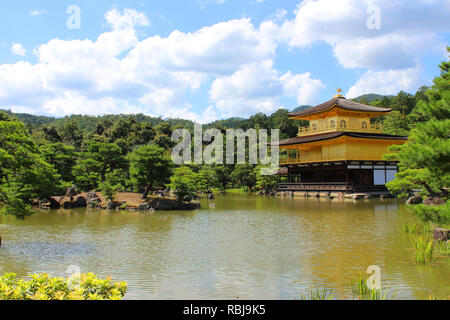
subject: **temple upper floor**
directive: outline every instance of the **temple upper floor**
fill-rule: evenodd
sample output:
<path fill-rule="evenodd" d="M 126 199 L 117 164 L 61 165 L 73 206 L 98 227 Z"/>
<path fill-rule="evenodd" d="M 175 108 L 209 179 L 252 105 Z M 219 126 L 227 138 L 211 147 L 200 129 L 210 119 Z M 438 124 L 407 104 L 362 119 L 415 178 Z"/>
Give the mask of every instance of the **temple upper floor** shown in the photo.
<path fill-rule="evenodd" d="M 387 113 L 393 110 L 391 109 L 382 108 L 361 104 L 344 98 L 339 96 L 331 100 L 312 108 L 289 114 L 292 119 L 299 119 L 309 121 L 309 126 L 299 128 L 299 136 L 305 136 L 339 131 L 344 132 L 378 133 L 381 134 L 383 130 L 381 122 L 372 121 L 372 119 L 382 116 Z"/>

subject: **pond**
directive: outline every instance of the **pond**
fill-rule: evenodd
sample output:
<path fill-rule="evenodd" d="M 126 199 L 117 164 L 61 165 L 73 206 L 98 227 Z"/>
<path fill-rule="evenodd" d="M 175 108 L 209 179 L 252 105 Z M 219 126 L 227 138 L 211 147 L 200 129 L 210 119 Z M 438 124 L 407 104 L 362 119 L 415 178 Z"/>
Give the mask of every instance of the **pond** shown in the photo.
<path fill-rule="evenodd" d="M 3 242 L 0 252 L 0 273 L 14 272 L 21 276 L 42 272 L 55 276 L 67 277 L 66 271 L 71 265 L 79 266 L 82 272 L 93 272 L 103 277 L 110 276 L 115 280 L 126 280 L 130 288 L 125 299 L 297 299 L 310 288 L 332 288 L 336 299 L 352 298 L 350 283 L 359 273 L 365 273 L 370 265 L 380 266 L 383 288 L 397 299 L 425 299 L 431 292 L 444 297 L 450 295 L 450 263 L 447 259 L 425 266 L 416 264 L 408 235 L 402 230 L 406 221 L 416 221 L 415 216 L 395 199 L 363 201 L 262 197 L 239 194 L 218 195 L 216 200 L 202 200 L 202 209 L 190 212 L 162 212 L 152 215 L 146 213 L 118 211 L 108 212 L 89 209 L 41 211 L 21 222 L 10 216 L 0 217 L 0 226 Z"/>

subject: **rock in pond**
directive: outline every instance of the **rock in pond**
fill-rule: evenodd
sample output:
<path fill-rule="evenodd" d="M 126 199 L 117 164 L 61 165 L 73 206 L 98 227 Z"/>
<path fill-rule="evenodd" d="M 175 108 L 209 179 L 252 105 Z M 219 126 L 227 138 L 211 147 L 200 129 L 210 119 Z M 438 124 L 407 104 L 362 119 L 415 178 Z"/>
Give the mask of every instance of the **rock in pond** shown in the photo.
<path fill-rule="evenodd" d="M 150 200 L 147 204 L 147 209 L 145 210 L 150 210 L 148 209 L 153 208 L 156 210 L 195 210 L 200 208 L 200 202 L 196 201 L 187 202 L 183 201 L 179 201 L 175 199 L 171 198 L 155 198 Z"/>
<path fill-rule="evenodd" d="M 446 203 L 445 200 L 442 199 L 438 197 L 428 197 L 422 202 L 424 203 L 422 204 L 435 206 L 440 205 L 444 205 Z"/>
<path fill-rule="evenodd" d="M 415 195 L 410 197 L 409 197 L 406 202 L 407 205 L 421 204 L 423 201 L 422 197 L 418 196 L 420 195 Z"/>
<path fill-rule="evenodd" d="M 449 229 L 437 228 L 435 229 L 434 230 L 434 239 L 436 240 L 445 241 L 449 241 L 450 239 L 450 231 Z"/>

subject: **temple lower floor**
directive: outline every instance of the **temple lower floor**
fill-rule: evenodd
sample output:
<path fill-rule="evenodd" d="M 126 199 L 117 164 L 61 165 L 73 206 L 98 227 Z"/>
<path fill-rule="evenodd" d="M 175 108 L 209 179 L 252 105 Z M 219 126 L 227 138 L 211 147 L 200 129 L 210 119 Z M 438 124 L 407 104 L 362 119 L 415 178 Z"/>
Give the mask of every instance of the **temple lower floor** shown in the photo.
<path fill-rule="evenodd" d="M 397 163 L 393 162 L 379 161 L 340 161 L 338 162 L 323 162 L 283 166 L 278 175 L 279 179 L 278 189 L 281 191 L 294 191 L 341 192 L 358 192 L 387 191 L 386 184 L 394 179 L 398 169 Z"/>

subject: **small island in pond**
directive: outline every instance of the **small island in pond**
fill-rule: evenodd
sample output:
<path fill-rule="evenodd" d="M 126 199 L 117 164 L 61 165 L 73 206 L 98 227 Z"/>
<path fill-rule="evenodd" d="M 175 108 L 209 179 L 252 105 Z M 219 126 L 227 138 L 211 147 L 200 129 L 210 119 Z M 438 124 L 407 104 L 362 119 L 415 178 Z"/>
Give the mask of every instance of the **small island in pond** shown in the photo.
<path fill-rule="evenodd" d="M 74 188 L 69 188 L 65 196 L 54 196 L 50 197 L 46 200 L 34 202 L 34 205 L 42 209 L 64 209 L 87 208 L 106 210 L 150 211 L 161 210 L 195 210 L 200 208 L 200 202 L 196 201 L 183 201 L 176 198 L 178 197 L 171 197 L 170 193 L 162 192 L 156 196 L 148 196 L 143 199 L 142 194 L 129 192 L 121 192 L 116 194 L 114 200 L 107 199 L 103 194 L 99 192 L 77 193 Z"/>

